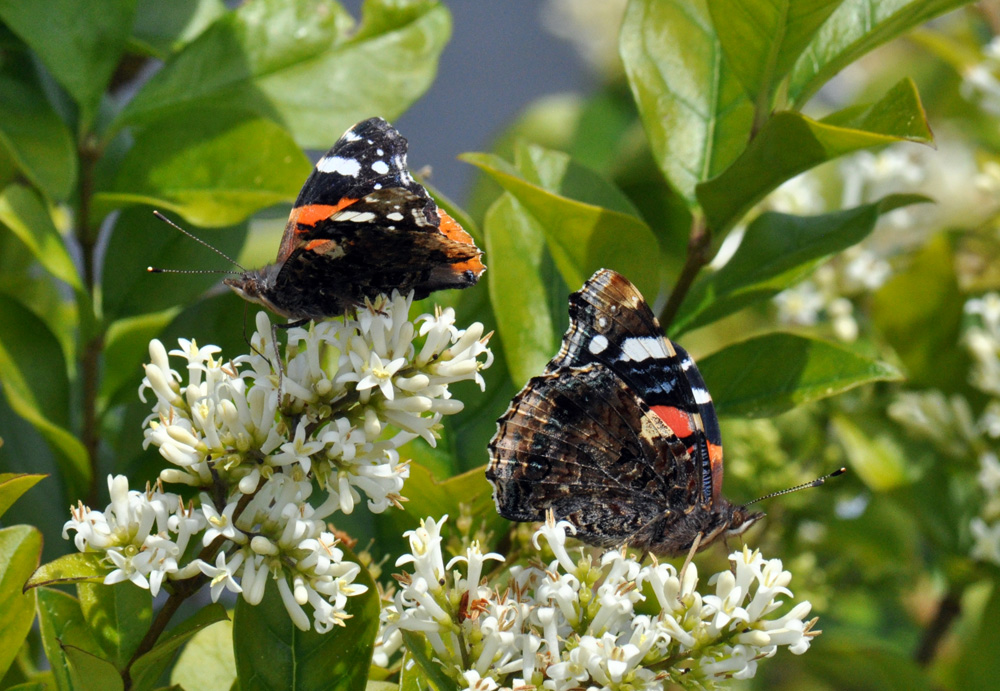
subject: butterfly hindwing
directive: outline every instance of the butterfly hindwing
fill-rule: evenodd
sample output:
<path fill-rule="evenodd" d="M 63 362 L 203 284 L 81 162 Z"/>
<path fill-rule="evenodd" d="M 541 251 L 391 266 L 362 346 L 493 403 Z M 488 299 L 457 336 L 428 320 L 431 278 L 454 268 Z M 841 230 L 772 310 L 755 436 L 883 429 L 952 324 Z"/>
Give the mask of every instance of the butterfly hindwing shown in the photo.
<path fill-rule="evenodd" d="M 684 446 L 652 411 L 607 367 L 597 364 L 535 377 L 515 398 L 499 422 L 498 431 L 490 446 L 491 463 L 486 475 L 496 486 L 495 500 L 500 514 L 513 520 L 541 520 L 547 509 L 553 509 L 558 517 L 573 521 L 582 537 L 595 544 L 618 544 L 631 538 L 634 542 L 653 516 L 666 521 L 677 515 L 663 509 L 673 504 L 683 506 L 683 498 L 697 490 L 699 470 Z"/>

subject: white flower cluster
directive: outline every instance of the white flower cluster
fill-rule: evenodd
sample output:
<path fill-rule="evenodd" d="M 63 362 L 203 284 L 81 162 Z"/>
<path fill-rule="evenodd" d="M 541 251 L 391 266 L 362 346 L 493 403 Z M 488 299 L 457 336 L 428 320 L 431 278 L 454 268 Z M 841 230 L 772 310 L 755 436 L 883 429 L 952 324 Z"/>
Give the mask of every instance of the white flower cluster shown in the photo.
<path fill-rule="evenodd" d="M 506 583 L 488 584 L 483 577 L 485 561 L 503 559 L 499 554 L 483 554 L 476 542 L 445 565 L 441 547 L 442 520 L 426 519 L 418 530 L 407 532 L 412 552 L 398 559 L 397 565 L 411 564 L 414 572 L 397 575 L 400 586 L 382 613 L 383 627 L 376 662 L 384 664 L 402 642 L 401 631 L 418 633 L 428 641 L 434 663 L 451 675 L 463 690 L 492 691 L 499 688 L 541 688 L 550 690 L 663 688 L 667 682 L 705 689 L 727 679 L 754 677 L 759 659 L 773 656 L 781 645 L 798 655 L 809 649 L 816 619 L 806 621 L 811 605 L 805 601 L 776 616 L 791 577 L 779 560 L 765 560 L 758 552 L 745 549 L 730 556 L 732 568 L 708 579 L 715 592 L 704 596 L 697 591 L 698 573 L 693 562 L 680 577 L 673 566 L 655 562 L 645 566 L 618 551 L 607 552 L 596 566 L 583 549 L 575 560 L 565 546 L 569 522 L 548 520 L 533 537 L 535 546 L 543 536 L 555 558 L 546 565 L 509 568 Z M 464 573 L 453 566 L 464 563 Z"/>
<path fill-rule="evenodd" d="M 396 293 L 350 318 L 331 320 L 291 329 L 279 372 L 271 360 L 278 353 L 267 316 L 260 312 L 250 354 L 228 361 L 215 357 L 221 349 L 184 340 L 170 353 L 154 339 L 139 396 L 154 392 L 153 414 L 146 420 L 145 444 L 155 446 L 169 465 L 160 472 L 155 491 L 129 492 L 125 477 L 110 479 L 112 503 L 103 513 L 78 505 L 63 532 L 76 531 L 76 546 L 82 551 L 103 551 L 115 569 L 106 577 L 107 584 L 127 579 L 156 593 L 164 582 L 205 574 L 211 578 L 213 600 L 227 588 L 254 605 L 261 601 L 268 576 L 274 580 L 292 620 L 302 630 L 311 627 L 304 605 L 311 606 L 314 628 L 321 633 L 342 622 L 347 597 L 365 592 L 367 587 L 353 583 L 361 568 L 347 561 L 324 521 L 335 512 L 351 513 L 364 494 L 370 511 L 381 512 L 405 500 L 401 493 L 409 471 L 397 448 L 418 436 L 434 446 L 441 417 L 462 410 L 462 403 L 451 398 L 449 384 L 470 379 L 484 386 L 480 371 L 493 361 L 479 322 L 464 331 L 454 327 L 454 311 L 447 309 L 409 321 L 408 314 L 413 299 Z M 190 506 L 162 486 L 175 482 L 203 490 Z M 169 354 L 186 360 L 187 381 L 169 365 Z M 184 554 L 190 538 L 197 533 L 204 549 L 197 556 Z"/>
<path fill-rule="evenodd" d="M 974 321 L 964 331 L 964 343 L 973 360 L 969 383 L 992 397 L 979 419 L 976 428 L 983 436 L 985 444 L 980 444 L 979 458 L 980 468 L 977 479 L 985 499 L 979 515 L 971 520 L 970 529 L 974 543 L 970 555 L 975 559 L 1000 565 L 1000 463 L 996 454 L 997 441 L 1000 437 L 1000 293 L 989 293 L 967 301 L 963 310 Z"/>

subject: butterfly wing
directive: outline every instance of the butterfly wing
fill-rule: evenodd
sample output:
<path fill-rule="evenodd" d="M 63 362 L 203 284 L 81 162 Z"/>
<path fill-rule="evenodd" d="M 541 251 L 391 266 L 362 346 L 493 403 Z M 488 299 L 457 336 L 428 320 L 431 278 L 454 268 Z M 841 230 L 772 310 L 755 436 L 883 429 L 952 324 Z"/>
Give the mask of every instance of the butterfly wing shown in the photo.
<path fill-rule="evenodd" d="M 711 397 L 696 365 L 684 349 L 664 336 L 657 320 L 643 297 L 631 282 L 614 271 L 603 269 L 596 272 L 569 301 L 570 325 L 559 352 L 545 370 L 549 373 L 565 367 L 579 367 L 594 363 L 604 364 L 635 390 L 638 395 L 692 451 L 699 464 L 701 479 L 700 495 L 703 502 L 714 503 L 720 497 L 723 471 L 721 437 L 718 420 Z"/>
<path fill-rule="evenodd" d="M 485 269 L 480 259 L 481 252 L 466 231 L 435 203 L 423 186 L 415 181 L 406 167 L 407 141 L 392 126 L 378 117 L 356 124 L 318 161 L 300 193 L 288 220 L 276 262 L 282 266 L 274 282 L 274 293 L 284 297 L 284 311 L 316 317 L 331 316 L 384 292 L 415 290 L 418 298 L 440 289 L 473 286 Z M 303 301 L 297 306 L 287 305 L 289 299 Z"/>
<path fill-rule="evenodd" d="M 627 542 L 642 549 L 658 542 L 657 551 L 677 551 L 662 539 L 670 524 L 683 518 L 690 496 L 698 492 L 696 466 L 685 446 L 650 408 L 610 369 L 599 363 L 580 368 L 568 368 L 533 378 L 515 398 L 498 423 L 498 430 L 489 446 L 491 459 L 486 475 L 494 487 L 494 497 L 499 514 L 516 521 L 542 520 L 550 507 L 558 519 L 567 519 L 578 528 L 577 536 L 590 544 L 609 546 Z M 692 536 L 675 536 L 682 541 Z"/>

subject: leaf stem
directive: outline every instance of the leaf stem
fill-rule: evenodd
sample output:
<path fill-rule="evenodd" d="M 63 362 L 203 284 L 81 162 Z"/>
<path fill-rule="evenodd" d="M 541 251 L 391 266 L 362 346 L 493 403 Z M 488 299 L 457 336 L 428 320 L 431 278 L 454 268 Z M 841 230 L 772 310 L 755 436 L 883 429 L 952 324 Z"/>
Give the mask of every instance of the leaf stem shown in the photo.
<path fill-rule="evenodd" d="M 696 213 L 692 218 L 685 263 L 667 302 L 659 316 L 659 320 L 662 328 L 667 329 L 677 313 L 682 303 L 699 272 L 710 260 L 710 250 L 712 239 L 712 233 L 705 223 L 703 214 Z"/>
<path fill-rule="evenodd" d="M 932 662 L 943 639 L 953 623 L 961 613 L 961 592 L 949 591 L 939 602 L 937 611 L 933 619 L 924 631 L 914 654 L 914 659 L 920 666 L 926 666 Z"/>
<path fill-rule="evenodd" d="M 93 333 L 87 333 L 88 329 L 80 329 L 81 344 L 80 369 L 82 396 L 81 440 L 86 451 L 90 472 L 90 486 L 87 490 L 87 503 L 93 505 L 97 503 L 97 480 L 100 434 L 97 410 L 97 399 L 100 371 L 100 356 L 104 346 L 102 333 L 99 328 Z M 81 249 L 83 271 L 84 289 L 94 303 L 96 280 L 95 269 L 97 238 L 90 223 L 91 203 L 94 187 L 94 168 L 100 156 L 100 149 L 85 136 L 78 149 L 80 165 L 79 201 L 75 223 L 75 234 Z M 81 323 L 94 321 L 90 318 L 81 316 Z M 77 306 L 82 310 L 91 308 L 81 304 Z"/>

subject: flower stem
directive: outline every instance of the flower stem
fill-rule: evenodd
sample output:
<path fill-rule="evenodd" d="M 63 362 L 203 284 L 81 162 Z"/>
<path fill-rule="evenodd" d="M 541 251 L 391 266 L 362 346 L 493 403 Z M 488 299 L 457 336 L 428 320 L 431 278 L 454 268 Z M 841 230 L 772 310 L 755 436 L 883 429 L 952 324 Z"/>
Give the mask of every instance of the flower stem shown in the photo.
<path fill-rule="evenodd" d="M 935 616 L 924 631 L 913 658 L 920 666 L 926 666 L 932 662 L 943 639 L 953 623 L 961 613 L 961 592 L 950 591 L 940 600 Z"/>

